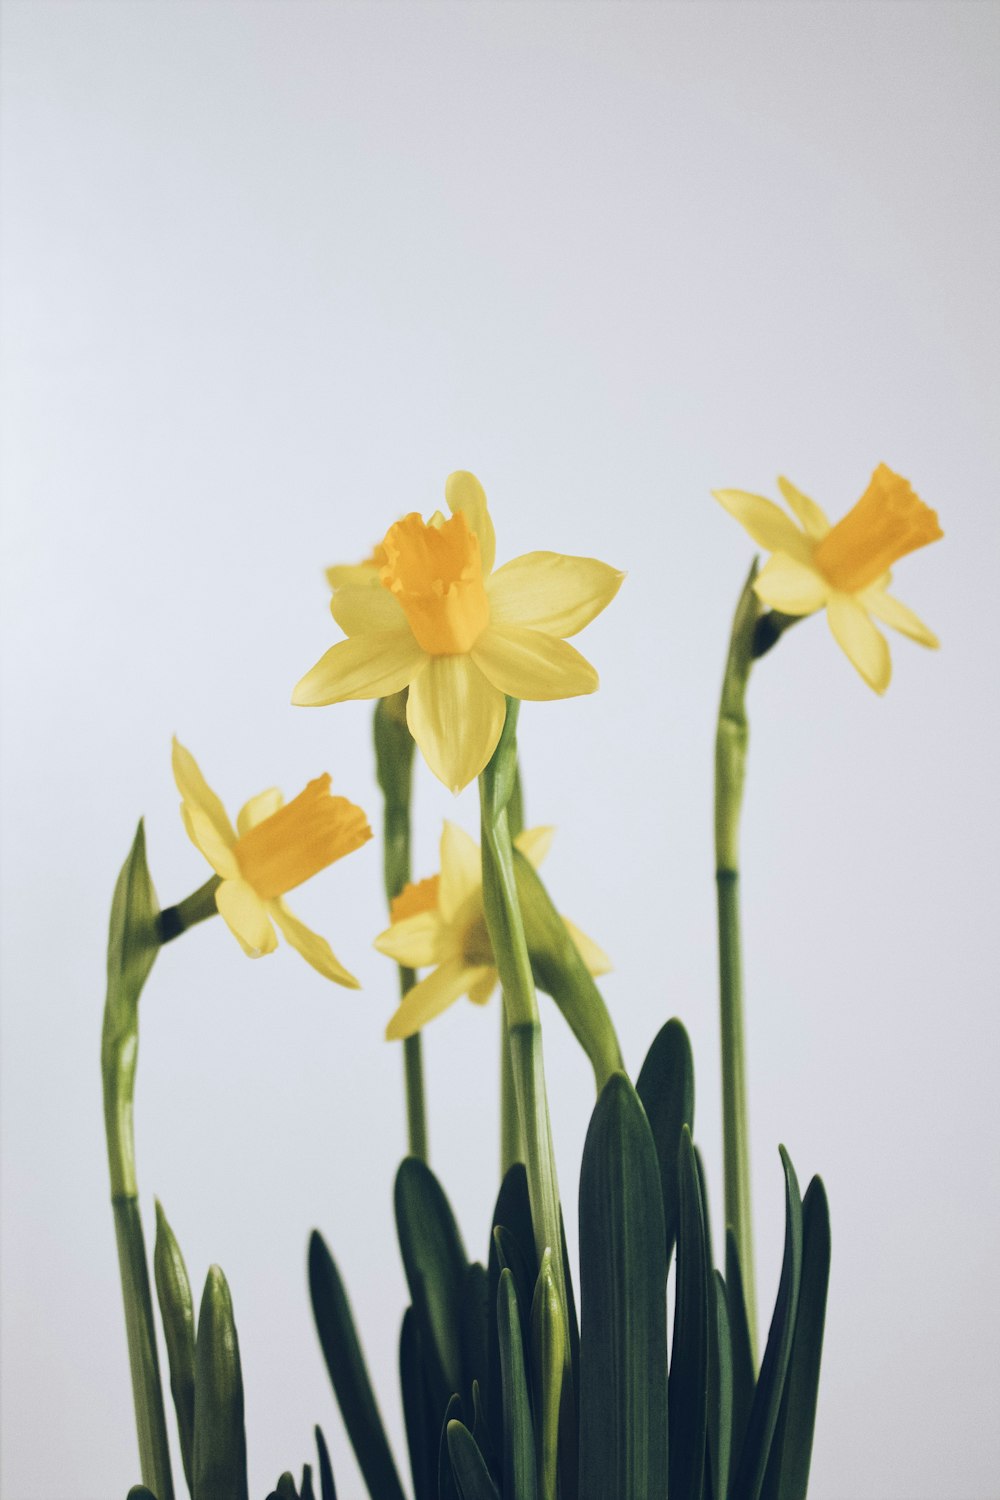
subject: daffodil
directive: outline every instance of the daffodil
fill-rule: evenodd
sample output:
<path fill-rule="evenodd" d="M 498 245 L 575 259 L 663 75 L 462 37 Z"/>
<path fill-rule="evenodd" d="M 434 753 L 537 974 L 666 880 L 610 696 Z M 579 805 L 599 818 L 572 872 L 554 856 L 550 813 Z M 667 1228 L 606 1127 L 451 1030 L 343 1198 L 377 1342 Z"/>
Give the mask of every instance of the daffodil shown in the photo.
<path fill-rule="evenodd" d="M 450 517 L 437 513 L 427 522 L 413 512 L 391 526 L 376 552 L 380 589 L 359 580 L 335 587 L 330 610 L 348 638 L 332 647 L 295 687 L 292 702 L 308 706 L 387 696 L 408 687 L 407 722 L 433 773 L 457 793 L 483 770 L 497 745 L 505 717 L 505 695 L 526 700 L 554 700 L 592 692 L 599 685 L 596 671 L 565 639 L 583 629 L 615 596 L 624 574 L 597 560 L 539 551 L 520 556 L 494 572 L 495 536 L 482 487 L 472 474 L 457 471 L 445 484 Z"/>
<path fill-rule="evenodd" d="M 369 557 L 356 564 L 339 564 L 328 567 L 325 571 L 328 584 L 333 591 L 345 587 L 368 587 L 380 585 L 380 571 L 386 560 L 382 544 L 376 544 Z"/>
<path fill-rule="evenodd" d="M 939 640 L 907 606 L 887 592 L 891 566 L 905 555 L 942 537 L 936 513 L 918 498 L 908 481 L 881 463 L 860 501 L 834 526 L 820 507 L 783 477 L 777 483 L 798 524 L 769 499 L 735 489 L 712 492 L 757 543 L 772 554 L 755 579 L 754 588 L 764 605 L 789 616 L 804 616 L 825 608 L 833 636 L 866 682 L 880 694 L 890 685 L 891 665 L 888 645 L 872 616 L 928 648 L 937 648 Z"/>
<path fill-rule="evenodd" d="M 172 756 L 173 774 L 182 799 L 181 812 L 188 835 L 221 879 L 215 893 L 218 911 L 249 957 L 259 957 L 276 949 L 275 924 L 287 941 L 319 973 L 340 984 L 357 989 L 358 981 L 339 963 L 327 942 L 290 913 L 284 895 L 341 857 L 362 846 L 372 835 L 364 812 L 347 799 L 330 795 L 331 778 L 327 773 L 308 783 L 304 791 L 286 805 L 279 790 L 271 788 L 250 799 L 239 813 L 235 832 L 219 798 L 208 786 L 192 754 L 174 738 Z"/>
<path fill-rule="evenodd" d="M 440 844 L 441 873 L 407 886 L 391 904 L 391 926 L 375 940 L 375 949 L 411 969 L 433 966 L 433 972 L 410 989 L 387 1026 L 386 1039 L 399 1040 L 412 1035 L 463 995 L 478 1005 L 487 1003 L 499 979 L 487 930 L 483 902 L 481 854 L 477 843 L 455 824 L 445 821 Z M 566 918 L 562 918 L 591 975 L 607 973 L 612 965 L 604 952 Z M 547 826 L 523 831 L 513 842 L 537 869 L 550 847 L 554 830 Z"/>

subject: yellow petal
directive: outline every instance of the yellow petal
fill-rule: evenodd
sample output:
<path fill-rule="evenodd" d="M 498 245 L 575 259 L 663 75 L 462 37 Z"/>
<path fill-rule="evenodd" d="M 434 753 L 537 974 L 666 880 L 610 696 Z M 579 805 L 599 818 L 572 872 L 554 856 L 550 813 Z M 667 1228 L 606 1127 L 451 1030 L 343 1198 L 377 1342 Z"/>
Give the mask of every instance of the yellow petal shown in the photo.
<path fill-rule="evenodd" d="M 236 836 L 229 819 L 219 798 L 208 786 L 192 754 L 174 736 L 172 744 L 172 768 L 176 784 L 183 801 L 190 807 L 195 808 L 212 824 L 221 842 L 230 845 L 235 842 Z"/>
<path fill-rule="evenodd" d="M 747 492 L 726 489 L 712 491 L 713 495 L 744 528 L 755 542 L 769 551 L 782 551 L 805 562 L 809 561 L 811 546 L 805 535 L 777 505 L 763 497 Z"/>
<path fill-rule="evenodd" d="M 191 841 L 218 874 L 224 878 L 238 878 L 240 874 L 238 861 L 232 847 L 221 838 L 215 825 L 205 812 L 184 801 L 181 805 L 182 820 Z"/>
<path fill-rule="evenodd" d="M 386 1031 L 386 1040 L 399 1040 L 413 1035 L 429 1021 L 443 1012 L 461 996 L 482 981 L 485 975 L 494 973 L 490 969 L 466 966 L 457 958 L 443 964 L 409 991 L 388 1024 Z"/>
<path fill-rule="evenodd" d="M 380 588 L 380 566 L 372 561 L 366 561 L 358 564 L 348 565 L 334 565 L 325 570 L 327 582 L 332 590 L 340 589 L 345 587 L 358 586 L 369 588 Z"/>
<path fill-rule="evenodd" d="M 858 602 L 879 620 L 926 647 L 936 649 L 940 644 L 939 639 L 919 618 L 916 614 L 895 597 L 889 595 L 880 586 L 873 586 L 858 596 Z"/>
<path fill-rule="evenodd" d="M 888 645 L 882 635 L 872 623 L 861 604 L 853 596 L 839 592 L 832 592 L 827 603 L 827 616 L 832 633 L 840 646 L 869 686 L 881 695 L 887 689 L 891 675 L 891 663 Z"/>
<path fill-rule="evenodd" d="M 779 477 L 777 482 L 782 495 L 795 514 L 808 536 L 817 541 L 822 539 L 831 529 L 831 524 L 821 507 L 800 491 L 784 477 Z"/>
<path fill-rule="evenodd" d="M 823 607 L 830 591 L 827 581 L 812 567 L 782 552 L 775 552 L 766 562 L 755 579 L 754 590 L 764 604 L 785 614 L 800 616 L 808 615 Z"/>
<path fill-rule="evenodd" d="M 446 500 L 452 513 L 462 512 L 479 540 L 481 565 L 484 578 L 491 572 L 495 559 L 495 531 L 488 509 L 484 490 L 477 478 L 467 471 L 454 471 L 446 480 Z"/>
<path fill-rule="evenodd" d="M 248 955 L 255 958 L 275 951 L 277 941 L 267 908 L 247 882 L 241 879 L 224 879 L 216 891 L 216 904 L 221 915 Z"/>
<path fill-rule="evenodd" d="M 568 932 L 584 961 L 589 973 L 594 977 L 610 972 L 613 966 L 609 957 L 600 946 L 580 930 L 570 919 L 563 917 L 562 919 Z"/>
<path fill-rule="evenodd" d="M 458 793 L 482 771 L 495 750 L 505 721 L 506 705 L 503 693 L 491 684 L 467 655 L 428 657 L 425 666 L 411 683 L 407 703 L 407 724 L 432 772 L 453 792 Z"/>
<path fill-rule="evenodd" d="M 495 969 L 490 968 L 483 971 L 482 977 L 470 985 L 468 992 L 468 999 L 473 1003 L 481 1006 L 487 1003 L 495 990 L 498 980 L 498 975 Z"/>
<path fill-rule="evenodd" d="M 507 626 L 496 628 L 490 625 L 471 651 L 471 658 L 500 693 L 525 700 L 550 701 L 594 692 L 599 684 L 599 678 L 593 667 L 567 642 L 538 630 Z"/>
<path fill-rule="evenodd" d="M 406 628 L 406 618 L 398 601 L 389 590 L 381 586 L 373 588 L 368 585 L 340 587 L 331 597 L 330 609 L 334 619 L 348 637 L 357 634 L 390 631 Z"/>
<path fill-rule="evenodd" d="M 451 923 L 467 899 L 480 891 L 482 880 L 482 865 L 480 847 L 471 836 L 455 824 L 446 820 L 443 825 L 440 847 L 441 869 L 438 896 L 438 909 L 443 922 Z"/>
<path fill-rule="evenodd" d="M 504 565 L 489 579 L 487 587 L 491 622 L 501 626 L 509 624 L 536 629 L 560 638 L 572 636 L 583 628 L 612 601 L 626 575 L 596 559 L 538 551 L 521 556 Z"/>
<path fill-rule="evenodd" d="M 333 646 L 299 682 L 293 691 L 292 703 L 301 706 L 318 706 L 354 699 L 385 697 L 399 691 L 410 683 L 427 659 L 408 628 L 355 636 Z"/>
<path fill-rule="evenodd" d="M 541 826 L 524 830 L 514 839 L 514 843 L 536 869 L 548 855 L 556 831 L 554 826 Z"/>
<path fill-rule="evenodd" d="M 314 932 L 292 914 L 283 901 L 279 899 L 268 903 L 268 908 L 287 942 L 316 970 L 325 977 L 345 987 L 356 989 L 360 988 L 359 981 L 339 962 L 326 940 Z"/>
<path fill-rule="evenodd" d="M 429 966 L 440 961 L 441 918 L 436 910 L 417 914 L 395 922 L 374 940 L 376 950 L 400 964 L 414 968 Z"/>
<path fill-rule="evenodd" d="M 270 788 L 248 800 L 237 816 L 237 832 L 242 837 L 258 824 L 278 811 L 283 806 L 283 796 L 278 788 Z"/>

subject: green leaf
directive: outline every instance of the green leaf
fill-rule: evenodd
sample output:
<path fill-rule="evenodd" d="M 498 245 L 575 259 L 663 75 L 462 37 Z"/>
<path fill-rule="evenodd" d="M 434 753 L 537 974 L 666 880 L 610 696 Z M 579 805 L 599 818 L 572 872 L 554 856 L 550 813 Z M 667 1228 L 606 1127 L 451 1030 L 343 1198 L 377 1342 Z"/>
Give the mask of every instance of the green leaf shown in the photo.
<path fill-rule="evenodd" d="M 219 1266 L 209 1268 L 199 1312 L 196 1347 L 195 1400 L 195 1436 L 193 1454 L 193 1500 L 248 1500 L 247 1468 L 243 1386 L 238 1341 L 229 1287 Z"/>
<path fill-rule="evenodd" d="M 312 1480 L 312 1472 L 310 1464 L 304 1464 L 302 1478 L 300 1486 L 300 1500 L 315 1500 L 315 1495 Z"/>
<path fill-rule="evenodd" d="M 448 1427 L 453 1420 L 461 1421 L 463 1414 L 461 1398 L 455 1393 L 448 1401 L 440 1434 L 438 1453 L 438 1500 L 462 1500 L 452 1466 L 448 1442 Z"/>
<path fill-rule="evenodd" d="M 493 1453 L 498 1456 L 503 1452 L 503 1416 L 498 1327 L 495 1313 L 502 1265 L 495 1232 L 498 1227 L 505 1229 L 517 1247 L 530 1277 L 526 1285 L 533 1286 L 538 1272 L 525 1166 L 517 1161 L 505 1172 L 492 1219 L 488 1262 L 489 1294 L 491 1315 L 488 1322 L 488 1367 L 484 1390 Z"/>
<path fill-rule="evenodd" d="M 451 1395 L 462 1390 L 462 1296 L 468 1262 L 455 1219 L 443 1189 L 428 1166 L 412 1156 L 401 1163 L 395 1182 L 395 1210 L 398 1236 L 410 1294 L 421 1335 L 421 1344 L 431 1378 L 431 1386 L 437 1408 L 442 1411 Z"/>
<path fill-rule="evenodd" d="M 733 1380 L 733 1361 L 726 1285 L 719 1272 L 713 1272 L 710 1283 L 709 1342 L 708 1451 L 711 1491 L 717 1500 L 725 1500 L 728 1493 L 731 1459 Z"/>
<path fill-rule="evenodd" d="M 299 1500 L 293 1476 L 290 1472 L 285 1472 L 278 1478 L 275 1493 L 281 1500 Z"/>
<path fill-rule="evenodd" d="M 604 1087 L 592 1117 L 584 1148 L 580 1186 L 581 1327 L 580 1460 L 580 1500 L 644 1500 L 664 1490 L 667 1464 L 666 1254 L 659 1165 L 650 1125 L 637 1095 L 625 1075 L 615 1074 Z"/>
<path fill-rule="evenodd" d="M 567 1354 L 567 1336 L 561 1305 L 551 1267 L 552 1251 L 547 1246 L 534 1291 L 531 1310 L 531 1361 L 535 1419 L 536 1461 L 542 1500 L 556 1500 L 559 1427 L 564 1372 Z"/>
<path fill-rule="evenodd" d="M 448 1450 L 454 1476 L 463 1500 L 500 1500 L 482 1455 L 471 1433 L 459 1420 L 451 1420 L 446 1427 Z"/>
<path fill-rule="evenodd" d="M 669 1500 L 702 1500 L 708 1417 L 709 1300 L 709 1268 L 699 1174 L 689 1128 L 683 1125 L 678 1152 L 679 1209 L 676 1306 L 669 1378 Z"/>
<path fill-rule="evenodd" d="M 776 1302 L 743 1446 L 730 1500 L 759 1500 L 782 1399 L 796 1322 L 802 1267 L 802 1203 L 793 1166 L 784 1147 L 779 1147 L 785 1175 L 786 1216 L 785 1249 Z"/>
<path fill-rule="evenodd" d="M 177 1420 L 183 1467 L 189 1491 L 193 1490 L 194 1417 L 195 1409 L 195 1325 L 191 1287 L 181 1251 L 158 1198 L 155 1202 L 157 1227 L 154 1254 L 154 1272 L 157 1295 L 167 1348 L 171 1387 Z"/>
<path fill-rule="evenodd" d="M 313 1230 L 309 1248 L 309 1285 L 315 1325 L 340 1410 L 363 1477 L 373 1500 L 404 1500 L 404 1495 L 384 1429 L 358 1338 L 345 1288 L 335 1263 L 321 1235 Z"/>
<path fill-rule="evenodd" d="M 762 1494 L 763 1500 L 805 1500 L 812 1449 L 829 1277 L 831 1246 L 829 1208 L 822 1180 L 814 1176 L 803 1199 L 803 1232 L 802 1275 L 792 1351 L 777 1427 L 773 1441 Z"/>
<path fill-rule="evenodd" d="M 482 1391 L 478 1381 L 472 1383 L 472 1406 L 473 1414 L 472 1435 L 491 1474 L 499 1473 L 499 1466 L 493 1447 Z"/>
<path fill-rule="evenodd" d="M 510 1270 L 505 1268 L 500 1275 L 497 1310 L 499 1332 L 504 1414 L 504 1489 L 521 1500 L 536 1500 L 535 1443 L 528 1390 L 520 1314 L 514 1278 Z"/>
<path fill-rule="evenodd" d="M 321 1494 L 321 1500 L 337 1500 L 333 1472 L 327 1445 L 321 1428 L 317 1425 L 314 1429 L 314 1434 L 317 1447 Z"/>
<path fill-rule="evenodd" d="M 638 1078 L 636 1089 L 648 1119 L 657 1153 L 664 1215 L 667 1262 L 669 1266 L 677 1234 L 680 1210 L 678 1176 L 678 1146 L 683 1125 L 693 1130 L 694 1112 L 694 1076 L 692 1052 L 687 1032 L 680 1021 L 674 1017 L 663 1026 L 650 1047 Z"/>
<path fill-rule="evenodd" d="M 131 1487 L 127 1496 L 127 1500 L 157 1500 L 157 1497 L 148 1488 L 141 1484 Z"/>
<path fill-rule="evenodd" d="M 420 1336 L 415 1315 L 411 1306 L 404 1314 L 400 1337 L 400 1378 L 404 1415 L 415 1500 L 437 1500 L 438 1431 L 436 1418 L 432 1413 L 425 1363 L 420 1344 Z"/>
<path fill-rule="evenodd" d="M 731 1341 L 733 1394 L 732 1401 L 731 1463 L 738 1459 L 743 1449 L 756 1387 L 756 1378 L 749 1332 L 749 1327 L 738 1248 L 733 1230 L 728 1227 L 726 1238 L 726 1291 Z"/>
<path fill-rule="evenodd" d="M 460 1335 L 463 1377 L 463 1393 L 470 1391 L 474 1382 L 486 1382 L 488 1367 L 489 1280 L 486 1267 L 477 1261 L 467 1266 L 462 1291 L 460 1314 Z"/>
<path fill-rule="evenodd" d="M 140 819 L 130 852 L 119 874 L 114 893 L 109 928 L 107 963 L 107 1000 L 104 1019 L 105 1043 L 132 1033 L 136 1029 L 139 998 L 159 949 L 158 921 L 159 907 L 147 865 L 144 823 Z"/>

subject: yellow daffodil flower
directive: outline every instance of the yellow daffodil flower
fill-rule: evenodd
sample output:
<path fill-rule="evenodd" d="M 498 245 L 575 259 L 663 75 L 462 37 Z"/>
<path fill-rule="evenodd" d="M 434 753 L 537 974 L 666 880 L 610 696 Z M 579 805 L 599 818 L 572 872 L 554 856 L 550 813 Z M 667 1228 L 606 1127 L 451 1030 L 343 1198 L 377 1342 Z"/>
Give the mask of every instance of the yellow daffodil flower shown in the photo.
<path fill-rule="evenodd" d="M 431 770 L 456 793 L 481 773 L 497 745 L 505 718 L 505 695 L 528 700 L 554 700 L 591 692 L 599 685 L 596 671 L 565 639 L 583 629 L 615 596 L 624 574 L 596 560 L 542 551 L 522 555 L 494 572 L 495 537 L 482 486 L 471 473 L 456 472 L 445 484 L 450 518 L 437 513 L 426 523 L 414 512 L 391 526 L 372 558 L 385 557 L 379 566 L 379 590 L 357 580 L 335 585 L 330 610 L 348 638 L 332 647 L 295 687 L 292 703 L 308 706 L 387 696 L 408 687 L 407 723 Z"/>
<path fill-rule="evenodd" d="M 192 754 L 174 738 L 172 756 L 173 774 L 182 799 L 181 812 L 188 835 L 221 879 L 215 894 L 219 912 L 248 955 L 256 958 L 276 949 L 275 924 L 288 942 L 319 973 L 341 985 L 358 989 L 358 982 L 339 962 L 325 940 L 291 914 L 282 897 L 341 857 L 362 846 L 372 835 L 364 812 L 346 798 L 331 796 L 328 773 L 310 782 L 301 794 L 285 805 L 280 791 L 272 788 L 250 799 L 240 811 L 235 832 L 220 800 L 208 786 Z"/>
<path fill-rule="evenodd" d="M 391 926 L 375 940 L 375 949 L 409 968 L 435 966 L 433 972 L 410 989 L 389 1023 L 386 1033 L 388 1041 L 410 1037 L 464 994 L 476 1004 L 486 1004 L 499 980 L 487 930 L 483 902 L 481 852 L 475 841 L 455 824 L 445 821 L 440 846 L 441 874 L 407 885 L 391 906 Z M 566 918 L 562 918 L 592 976 L 608 972 L 612 966 L 606 954 Z M 541 827 L 523 831 L 513 842 L 536 868 L 548 852 L 555 829 Z"/>
<path fill-rule="evenodd" d="M 363 586 L 368 587 L 381 585 L 380 571 L 386 560 L 384 550 L 381 544 L 377 544 L 368 558 L 357 564 L 345 564 L 329 566 L 325 571 L 328 584 L 332 590 L 348 587 Z"/>
<path fill-rule="evenodd" d="M 754 581 L 755 592 L 765 605 L 786 615 L 804 616 L 825 608 L 833 636 L 865 681 L 881 695 L 892 677 L 888 643 L 872 621 L 872 616 L 928 648 L 937 648 L 939 640 L 906 605 L 886 592 L 891 579 L 889 568 L 901 557 L 942 537 L 937 516 L 915 493 L 907 480 L 880 464 L 862 498 L 837 524 L 832 526 L 822 509 L 782 477 L 777 483 L 798 524 L 767 498 L 736 490 L 713 491 L 716 499 L 735 517 L 754 540 L 772 554 Z"/>

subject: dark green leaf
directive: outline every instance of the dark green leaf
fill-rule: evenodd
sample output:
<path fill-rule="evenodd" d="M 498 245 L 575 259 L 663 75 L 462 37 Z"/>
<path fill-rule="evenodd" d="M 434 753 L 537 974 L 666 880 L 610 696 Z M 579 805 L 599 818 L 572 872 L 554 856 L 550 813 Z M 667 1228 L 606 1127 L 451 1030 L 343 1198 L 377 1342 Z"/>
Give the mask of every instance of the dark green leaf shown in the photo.
<path fill-rule="evenodd" d="M 731 1451 L 731 1466 L 742 1452 L 756 1388 L 756 1376 L 750 1340 L 749 1327 L 738 1248 L 733 1231 L 729 1227 L 726 1237 L 726 1291 L 732 1353 L 733 1379 Z"/>
<path fill-rule="evenodd" d="M 676 1306 L 669 1380 L 669 1500 L 702 1500 L 708 1414 L 709 1268 L 699 1174 L 689 1128 L 685 1123 L 682 1127 L 678 1151 L 679 1221 L 678 1229 Z"/>
<path fill-rule="evenodd" d="M 448 1443 L 448 1427 L 452 1421 L 462 1421 L 463 1409 L 460 1397 L 456 1394 L 450 1398 L 446 1408 L 444 1421 L 440 1432 L 438 1452 L 438 1500 L 461 1500 L 451 1461 Z"/>
<path fill-rule="evenodd" d="M 411 1306 L 404 1315 L 400 1338 L 400 1377 L 404 1415 L 415 1500 L 436 1500 L 438 1484 L 437 1473 L 439 1434 L 436 1414 L 432 1413 L 431 1400 L 416 1318 Z"/>
<path fill-rule="evenodd" d="M 395 1207 L 398 1237 L 413 1306 L 420 1330 L 422 1350 L 430 1372 L 432 1389 L 437 1406 L 442 1411 L 452 1393 L 462 1390 L 462 1296 L 468 1261 L 452 1211 L 438 1180 L 424 1162 L 412 1157 L 403 1161 L 396 1176 Z"/>
<path fill-rule="evenodd" d="M 779 1419 L 772 1446 L 762 1496 L 764 1500 L 805 1500 L 811 1459 L 829 1277 L 831 1245 L 829 1211 L 825 1190 L 820 1178 L 814 1176 L 803 1199 L 803 1234 L 802 1275 L 793 1345 Z"/>
<path fill-rule="evenodd" d="M 131 1487 L 127 1496 L 127 1500 L 156 1500 L 156 1495 L 142 1484 Z"/>
<path fill-rule="evenodd" d="M 659 1165 L 649 1123 L 638 1097 L 625 1075 L 615 1074 L 604 1087 L 591 1120 L 584 1149 L 580 1186 L 581 1301 L 580 1500 L 646 1500 L 664 1490 L 667 1466 L 666 1254 Z"/>
<path fill-rule="evenodd" d="M 315 1324 L 338 1404 L 363 1477 L 373 1500 L 403 1500 L 403 1492 L 372 1388 L 344 1286 L 336 1265 L 321 1235 L 315 1230 L 309 1241 L 309 1285 Z"/>
<path fill-rule="evenodd" d="M 473 1417 L 472 1434 L 491 1474 L 499 1473 L 499 1466 L 492 1442 L 483 1395 L 478 1381 L 474 1381 L 472 1387 L 472 1405 Z"/>
<path fill-rule="evenodd" d="M 183 1256 L 158 1199 L 155 1204 L 157 1225 L 154 1258 L 155 1283 L 167 1348 L 171 1387 L 176 1414 L 183 1467 L 189 1490 L 193 1490 L 194 1417 L 195 1395 L 195 1330 L 192 1294 Z"/>
<path fill-rule="evenodd" d="M 460 1325 L 463 1378 L 463 1394 L 471 1390 L 473 1382 L 485 1383 L 488 1370 L 488 1326 L 490 1313 L 489 1298 L 489 1280 L 486 1268 L 481 1263 L 475 1262 L 467 1267 L 462 1291 Z"/>
<path fill-rule="evenodd" d="M 505 1268 L 500 1275 L 497 1310 L 499 1333 L 504 1415 L 504 1444 L 503 1455 L 504 1489 L 521 1500 L 536 1500 L 535 1443 L 528 1389 L 521 1320 L 514 1278 L 510 1270 Z"/>
<path fill-rule="evenodd" d="M 556 1500 L 559 1429 L 567 1351 L 567 1335 L 562 1307 L 551 1266 L 552 1250 L 547 1246 L 534 1291 L 531 1310 L 531 1369 L 536 1448 L 536 1466 L 543 1500 Z"/>
<path fill-rule="evenodd" d="M 317 1446 L 321 1494 L 321 1500 L 337 1500 L 333 1472 L 327 1445 L 321 1428 L 317 1425 L 314 1429 L 314 1434 Z"/>
<path fill-rule="evenodd" d="M 673 1251 L 679 1222 L 678 1145 L 683 1124 L 693 1131 L 694 1111 L 694 1077 L 692 1053 L 687 1033 L 681 1022 L 674 1017 L 664 1025 L 652 1043 L 639 1075 L 636 1088 L 650 1124 L 658 1158 L 665 1227 L 665 1238 L 668 1267 Z"/>
<path fill-rule="evenodd" d="M 196 1345 L 195 1396 L 195 1431 L 193 1455 L 193 1500 L 248 1500 L 247 1467 L 243 1388 L 238 1341 L 229 1287 L 219 1266 L 209 1268 L 199 1312 Z"/>
<path fill-rule="evenodd" d="M 716 1500 L 727 1500 L 731 1457 L 733 1369 L 728 1306 L 725 1282 L 718 1272 L 713 1272 L 710 1284 L 708 1446 L 711 1488 Z"/>
<path fill-rule="evenodd" d="M 446 1428 L 448 1449 L 454 1476 L 463 1500 L 500 1500 L 482 1455 L 471 1433 L 460 1421 L 451 1420 Z"/>
<path fill-rule="evenodd" d="M 310 1464 L 304 1464 L 302 1478 L 300 1486 L 300 1500 L 315 1500 L 315 1495 L 312 1482 L 312 1472 Z"/>
<path fill-rule="evenodd" d="M 797 1313 L 802 1267 L 802 1204 L 794 1169 L 786 1151 L 780 1147 L 785 1177 L 786 1217 L 785 1249 L 776 1302 L 742 1451 L 739 1457 L 731 1500 L 759 1500 L 767 1467 L 769 1453 L 779 1414 L 790 1357 Z"/>
<path fill-rule="evenodd" d="M 293 1476 L 290 1472 L 285 1472 L 278 1478 L 275 1493 L 281 1500 L 299 1500 Z"/>
<path fill-rule="evenodd" d="M 538 1272 L 525 1166 L 518 1161 L 509 1168 L 503 1179 L 495 1207 L 491 1229 L 488 1264 L 490 1317 L 488 1323 L 488 1370 L 484 1388 L 485 1403 L 490 1427 L 492 1453 L 502 1462 L 503 1440 L 503 1419 L 498 1327 L 495 1312 L 502 1266 L 494 1232 L 497 1227 L 504 1228 L 518 1247 L 530 1278 L 528 1284 L 533 1286 Z"/>

